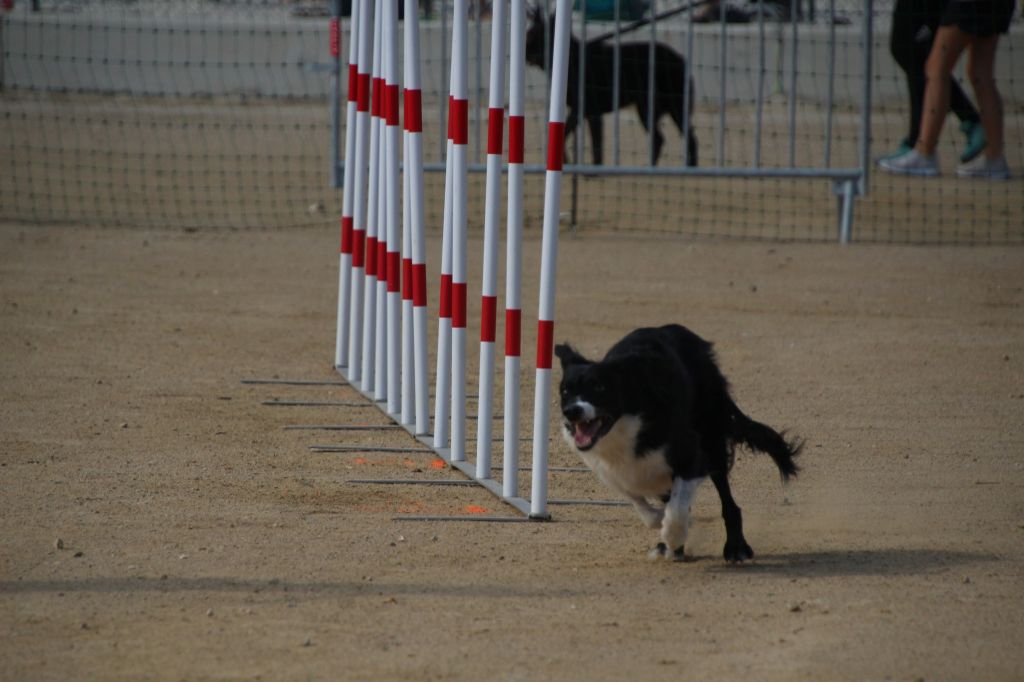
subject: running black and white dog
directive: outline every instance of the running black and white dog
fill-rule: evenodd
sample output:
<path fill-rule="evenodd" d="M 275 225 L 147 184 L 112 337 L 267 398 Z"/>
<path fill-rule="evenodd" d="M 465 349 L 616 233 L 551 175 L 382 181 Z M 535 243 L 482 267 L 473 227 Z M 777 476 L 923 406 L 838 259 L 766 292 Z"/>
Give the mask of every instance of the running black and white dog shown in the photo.
<path fill-rule="evenodd" d="M 554 348 L 563 368 L 560 390 L 564 437 L 605 484 L 628 498 L 648 528 L 660 528 L 660 541 L 648 555 L 681 561 L 690 521 L 690 508 L 698 486 L 709 476 L 720 496 L 726 531 L 725 560 L 738 563 L 754 556 L 743 535 L 741 511 L 732 496 L 728 480 L 736 444 L 771 455 L 785 481 L 798 472 L 794 460 L 803 445 L 798 440 L 788 439 L 775 430 L 746 416 L 731 399 L 728 384 L 717 364 L 711 344 L 679 324 L 635 330 L 614 345 L 600 362 L 589 361 L 567 344 Z M 653 506 L 651 500 L 660 500 L 664 506 Z"/>

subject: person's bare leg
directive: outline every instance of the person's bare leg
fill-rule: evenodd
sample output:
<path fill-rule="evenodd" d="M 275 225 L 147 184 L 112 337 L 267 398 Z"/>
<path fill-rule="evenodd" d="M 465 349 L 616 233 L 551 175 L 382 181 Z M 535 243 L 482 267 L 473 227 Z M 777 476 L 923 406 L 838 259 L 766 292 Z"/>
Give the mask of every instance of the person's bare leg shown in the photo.
<path fill-rule="evenodd" d="M 954 26 L 942 26 L 938 29 L 932 48 L 925 66 L 926 82 L 920 132 L 915 149 L 921 154 L 927 156 L 934 155 L 942 128 L 949 109 L 950 93 L 950 78 L 953 68 L 964 50 L 972 42 L 972 37 Z"/>
<path fill-rule="evenodd" d="M 973 88 L 986 138 L 985 156 L 990 159 L 996 159 L 1002 156 L 1004 140 L 1003 105 L 1001 97 L 996 85 L 994 69 L 998 35 L 974 38 L 968 55 L 967 72 Z"/>

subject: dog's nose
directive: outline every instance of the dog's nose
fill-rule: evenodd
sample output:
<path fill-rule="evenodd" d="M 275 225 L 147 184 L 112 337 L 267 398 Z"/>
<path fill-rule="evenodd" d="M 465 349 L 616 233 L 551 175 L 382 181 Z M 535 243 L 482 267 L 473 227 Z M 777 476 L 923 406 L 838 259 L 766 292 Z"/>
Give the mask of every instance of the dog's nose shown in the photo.
<path fill-rule="evenodd" d="M 582 406 L 574 403 L 568 406 L 563 409 L 563 416 L 570 422 L 575 422 L 581 420 L 584 415 L 584 410 Z"/>

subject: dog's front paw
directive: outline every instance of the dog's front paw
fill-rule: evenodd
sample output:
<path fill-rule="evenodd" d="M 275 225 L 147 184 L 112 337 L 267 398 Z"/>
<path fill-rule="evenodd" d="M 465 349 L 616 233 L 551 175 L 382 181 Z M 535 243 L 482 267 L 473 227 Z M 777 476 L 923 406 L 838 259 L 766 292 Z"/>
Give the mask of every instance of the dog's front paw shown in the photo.
<path fill-rule="evenodd" d="M 655 547 L 648 551 L 648 559 L 653 560 L 664 558 L 671 561 L 678 562 L 684 561 L 684 547 L 680 546 L 674 550 L 670 551 L 665 543 L 659 542 Z"/>
<path fill-rule="evenodd" d="M 753 558 L 754 554 L 753 549 L 743 540 L 737 541 L 727 541 L 724 547 L 723 556 L 726 561 L 732 563 L 739 563 Z"/>

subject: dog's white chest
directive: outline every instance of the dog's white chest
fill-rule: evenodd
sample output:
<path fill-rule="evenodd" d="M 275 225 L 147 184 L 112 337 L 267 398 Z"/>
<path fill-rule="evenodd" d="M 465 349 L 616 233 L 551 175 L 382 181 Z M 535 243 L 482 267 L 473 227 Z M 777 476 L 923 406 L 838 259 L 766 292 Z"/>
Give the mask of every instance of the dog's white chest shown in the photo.
<path fill-rule="evenodd" d="M 664 495 L 672 489 L 672 472 L 661 450 L 657 450 L 638 457 L 636 453 L 636 440 L 641 427 L 641 419 L 635 416 L 624 416 L 619 419 L 613 427 L 591 450 L 579 453 L 584 461 L 606 485 L 627 495 L 647 497 Z"/>

